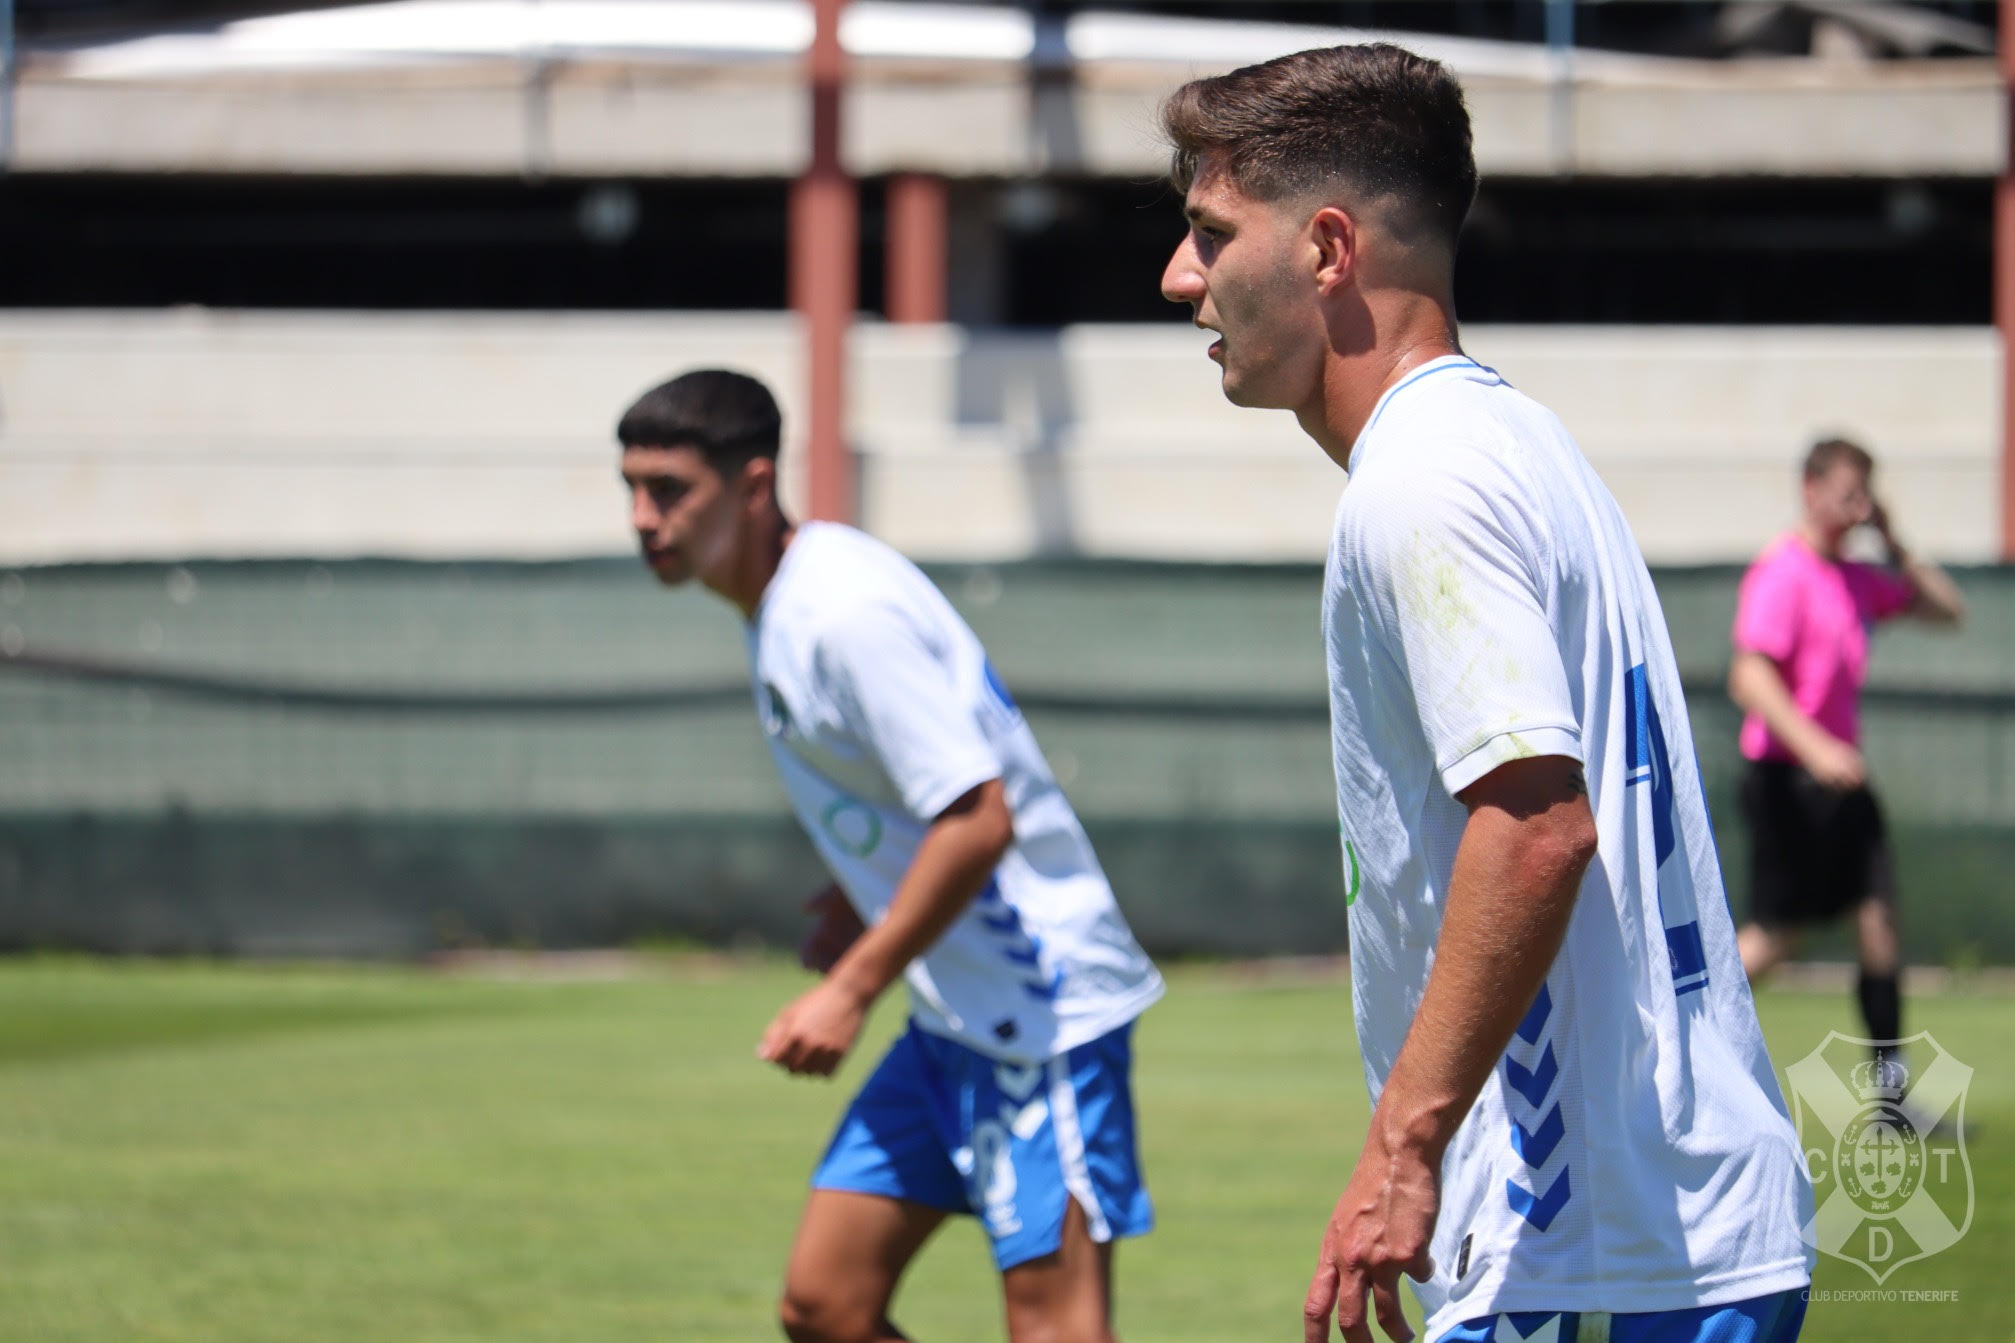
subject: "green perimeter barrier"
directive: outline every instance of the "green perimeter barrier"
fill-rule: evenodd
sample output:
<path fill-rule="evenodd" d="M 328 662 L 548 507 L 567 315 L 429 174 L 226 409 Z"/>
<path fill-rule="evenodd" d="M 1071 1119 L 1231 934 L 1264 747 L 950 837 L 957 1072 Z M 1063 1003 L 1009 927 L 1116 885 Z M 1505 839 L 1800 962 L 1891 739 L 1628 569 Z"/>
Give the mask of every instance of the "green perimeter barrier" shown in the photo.
<path fill-rule="evenodd" d="M 413 956 L 446 946 L 604 946 L 657 939 L 791 944 L 821 871 L 787 811 L 750 707 L 738 620 L 704 592 L 659 590 L 632 562 L 615 560 L 539 565 L 285 562 L 70 566 L 0 572 L 0 947 L 264 955 Z M 988 644 L 1083 817 L 1136 929 L 1156 952 L 1239 955 L 1341 951 L 1346 925 L 1328 756 L 1317 569 L 1086 562 L 932 569 Z M 1917 961 L 2015 962 L 2015 658 L 2015 569 L 1961 572 L 1974 619 L 1958 636 L 1899 629 L 1880 638 L 1866 713 L 1867 748 L 1897 839 L 1908 947 Z M 1659 572 L 1736 909 L 1743 908 L 1745 835 L 1734 821 L 1736 715 L 1721 692 L 1737 568 Z M 1818 954 L 1845 954 L 1839 932 L 1814 944 Z"/>

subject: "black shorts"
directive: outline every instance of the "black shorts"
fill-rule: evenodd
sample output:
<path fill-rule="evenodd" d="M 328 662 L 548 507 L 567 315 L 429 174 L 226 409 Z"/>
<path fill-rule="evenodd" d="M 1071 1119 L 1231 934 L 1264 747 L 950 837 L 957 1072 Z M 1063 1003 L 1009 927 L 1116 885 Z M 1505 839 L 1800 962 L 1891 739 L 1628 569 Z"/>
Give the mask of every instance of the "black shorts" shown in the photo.
<path fill-rule="evenodd" d="M 1870 897 L 1893 898 L 1893 882 L 1884 819 L 1875 794 L 1865 786 L 1845 793 L 1828 788 L 1801 767 L 1785 761 L 1749 762 L 1743 781 L 1741 803 L 1751 836 L 1751 917 L 1768 928 L 1834 920 Z"/>

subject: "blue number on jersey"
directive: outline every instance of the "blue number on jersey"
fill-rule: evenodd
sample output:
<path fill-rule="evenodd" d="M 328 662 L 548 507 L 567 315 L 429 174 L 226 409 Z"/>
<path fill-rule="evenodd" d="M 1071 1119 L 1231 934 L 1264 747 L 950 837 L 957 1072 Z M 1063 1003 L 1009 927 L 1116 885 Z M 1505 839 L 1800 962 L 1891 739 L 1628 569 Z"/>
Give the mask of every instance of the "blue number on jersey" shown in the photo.
<path fill-rule="evenodd" d="M 1662 869 L 1675 850 L 1674 791 L 1668 748 L 1657 708 L 1650 691 L 1646 664 L 1639 663 L 1625 674 L 1631 717 L 1630 732 L 1626 742 L 1627 786 L 1650 785 L 1654 854 L 1657 867 Z M 1663 881 L 1659 890 L 1659 907 L 1676 994 L 1683 995 L 1705 987 L 1709 983 L 1704 948 L 1690 890 L 1675 894 L 1676 909 L 1668 908 Z M 1676 914 L 1682 922 L 1671 922 Z"/>

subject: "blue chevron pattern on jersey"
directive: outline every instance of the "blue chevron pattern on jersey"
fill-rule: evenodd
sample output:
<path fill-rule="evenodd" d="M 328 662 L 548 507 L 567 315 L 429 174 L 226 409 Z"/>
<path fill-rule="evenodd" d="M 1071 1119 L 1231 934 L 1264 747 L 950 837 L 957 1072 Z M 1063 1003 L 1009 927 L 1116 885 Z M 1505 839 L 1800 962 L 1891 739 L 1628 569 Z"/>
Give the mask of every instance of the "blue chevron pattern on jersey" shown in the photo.
<path fill-rule="evenodd" d="M 1524 1103 L 1530 1118 L 1522 1121 L 1516 1105 L 1507 1105 L 1512 1150 L 1530 1170 L 1531 1189 L 1510 1178 L 1506 1182 L 1506 1197 L 1511 1209 L 1542 1233 L 1547 1230 L 1572 1196 L 1567 1168 L 1563 1167 L 1540 1192 L 1542 1172 L 1561 1145 L 1566 1132 L 1562 1108 L 1558 1101 L 1541 1114 L 1541 1108 L 1559 1075 L 1559 1065 L 1548 1032 L 1554 1009 L 1549 987 L 1543 983 L 1533 1003 L 1517 1027 L 1514 1040 L 1503 1058 L 1507 1089 Z M 1513 1056 L 1521 1044 L 1541 1051 L 1535 1064 L 1528 1067 Z"/>
<path fill-rule="evenodd" d="M 1509 1086 L 1535 1109 L 1543 1102 L 1559 1072 L 1556 1056 L 1549 1041 L 1535 1068 L 1529 1070 L 1507 1055 L 1505 1062 L 1506 1079 Z"/>

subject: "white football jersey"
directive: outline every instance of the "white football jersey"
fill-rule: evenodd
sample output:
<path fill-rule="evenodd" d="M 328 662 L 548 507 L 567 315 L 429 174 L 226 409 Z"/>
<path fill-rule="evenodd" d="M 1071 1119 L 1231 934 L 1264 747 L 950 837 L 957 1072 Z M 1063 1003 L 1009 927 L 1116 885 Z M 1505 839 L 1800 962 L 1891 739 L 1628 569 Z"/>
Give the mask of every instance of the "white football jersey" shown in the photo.
<path fill-rule="evenodd" d="M 1012 699 L 970 628 L 924 574 L 894 550 L 855 528 L 809 522 L 798 529 L 747 630 L 755 706 L 800 823 L 865 922 L 881 918 L 932 820 L 974 786 L 1000 778 L 1014 819 L 1014 841 L 988 885 L 936 945 L 906 971 L 916 1025 L 1005 1061 L 1036 1064 L 1128 1023 L 1161 995 L 1164 983 L 1125 922 L 1087 837 Z"/>
<path fill-rule="evenodd" d="M 1551 754 L 1583 761 L 1599 838 L 1559 958 L 1445 1155 L 1433 1279 L 1418 1289 L 1433 1336 L 1466 1319 L 1501 1311 L 1658 1312 L 1740 1300 L 1805 1285 L 1814 1257 L 1800 1237 L 1813 1197 L 1738 957 L 1681 685 L 1657 593 L 1620 509 L 1556 417 L 1471 360 L 1451 355 L 1413 371 L 1385 394 L 1353 448 L 1326 569 L 1324 618 L 1357 1028 L 1368 1084 L 1376 1101 L 1425 992 L 1467 810 L 1454 796 L 1508 760 Z"/>

